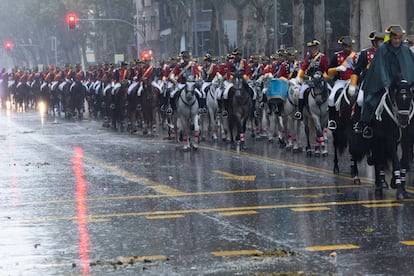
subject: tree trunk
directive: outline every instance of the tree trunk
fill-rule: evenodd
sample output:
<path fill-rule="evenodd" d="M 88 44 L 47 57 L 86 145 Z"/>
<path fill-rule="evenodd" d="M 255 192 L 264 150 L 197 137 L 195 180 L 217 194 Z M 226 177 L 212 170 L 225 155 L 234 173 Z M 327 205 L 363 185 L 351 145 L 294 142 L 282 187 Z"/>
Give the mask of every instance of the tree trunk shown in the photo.
<path fill-rule="evenodd" d="M 314 37 L 321 41 L 321 44 L 320 49 L 324 52 L 326 52 L 326 44 L 327 46 L 326 39 L 326 34 L 325 27 L 326 23 L 325 14 L 325 0 L 314 0 L 313 2 L 314 6 L 313 4 L 314 17 L 313 15 L 314 23 L 313 21 L 314 29 Z"/>
<path fill-rule="evenodd" d="M 350 33 L 349 35 L 355 39 L 355 43 L 353 47 L 355 49 L 360 49 L 360 28 L 361 30 L 360 21 L 360 0 L 351 0 L 350 5 L 350 19 L 349 17 L 350 23 Z"/>
<path fill-rule="evenodd" d="M 304 4 L 303 0 L 293 0 L 292 3 L 292 15 L 293 23 L 292 21 L 293 27 L 293 47 L 295 47 L 298 51 L 298 57 L 303 57 L 304 55 Z"/>

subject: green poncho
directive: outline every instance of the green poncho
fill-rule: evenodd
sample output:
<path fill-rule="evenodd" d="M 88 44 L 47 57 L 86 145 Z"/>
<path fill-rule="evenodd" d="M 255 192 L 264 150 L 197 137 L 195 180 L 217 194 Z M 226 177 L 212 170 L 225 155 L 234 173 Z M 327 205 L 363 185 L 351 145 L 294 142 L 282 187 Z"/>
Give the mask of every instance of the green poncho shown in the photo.
<path fill-rule="evenodd" d="M 369 69 L 365 77 L 362 89 L 364 92 L 364 103 L 361 116 L 361 121 L 369 123 L 373 117 L 375 109 L 382 95 L 382 88 L 389 87 L 394 79 L 399 75 L 409 83 L 414 82 L 414 55 L 407 46 L 402 44 L 398 47 L 392 47 L 390 41 L 388 41 L 378 47 Z"/>

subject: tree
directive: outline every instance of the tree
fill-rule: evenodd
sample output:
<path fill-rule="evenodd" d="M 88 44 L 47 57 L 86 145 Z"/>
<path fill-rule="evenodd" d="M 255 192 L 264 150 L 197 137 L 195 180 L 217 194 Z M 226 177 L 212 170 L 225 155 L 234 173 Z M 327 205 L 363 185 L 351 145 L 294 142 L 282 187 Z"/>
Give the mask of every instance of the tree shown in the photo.
<path fill-rule="evenodd" d="M 293 32 L 294 36 L 293 37 L 293 47 L 294 47 L 299 50 L 298 51 L 298 56 L 303 56 L 304 34 L 304 4 L 303 0 L 293 0 L 292 3 L 292 18 Z"/>
<path fill-rule="evenodd" d="M 252 0 L 252 5 L 254 6 L 255 10 L 255 16 L 257 25 L 256 26 L 256 48 L 258 52 L 259 55 L 264 55 L 265 51 L 265 47 L 267 40 L 268 39 L 266 30 L 267 20 L 267 13 L 271 8 L 273 6 L 273 2 L 272 1 L 264 0 Z"/>

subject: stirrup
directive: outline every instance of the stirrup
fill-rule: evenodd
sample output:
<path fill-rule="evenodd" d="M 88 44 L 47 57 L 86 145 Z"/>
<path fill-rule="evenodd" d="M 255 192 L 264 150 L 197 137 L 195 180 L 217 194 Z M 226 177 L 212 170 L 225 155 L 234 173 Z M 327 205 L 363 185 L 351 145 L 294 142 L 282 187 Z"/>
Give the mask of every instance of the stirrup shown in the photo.
<path fill-rule="evenodd" d="M 222 113 L 222 117 L 227 117 L 228 115 L 228 114 L 227 110 L 223 110 Z"/>
<path fill-rule="evenodd" d="M 337 126 L 336 121 L 332 120 L 329 120 L 328 123 L 328 129 L 332 130 L 336 130 Z"/>
<path fill-rule="evenodd" d="M 363 130 L 362 134 L 363 138 L 367 139 L 371 139 L 373 136 L 373 131 L 371 127 L 370 126 L 366 126 Z"/>
<path fill-rule="evenodd" d="M 168 115 L 172 115 L 173 113 L 173 109 L 170 107 L 169 106 L 166 110 L 166 114 Z"/>
<path fill-rule="evenodd" d="M 302 118 L 302 113 L 300 111 L 296 111 L 298 112 L 295 112 L 294 117 L 294 119 L 299 120 L 303 119 Z"/>
<path fill-rule="evenodd" d="M 355 134 L 361 134 L 363 131 L 363 127 L 362 122 L 356 122 L 353 128 Z"/>

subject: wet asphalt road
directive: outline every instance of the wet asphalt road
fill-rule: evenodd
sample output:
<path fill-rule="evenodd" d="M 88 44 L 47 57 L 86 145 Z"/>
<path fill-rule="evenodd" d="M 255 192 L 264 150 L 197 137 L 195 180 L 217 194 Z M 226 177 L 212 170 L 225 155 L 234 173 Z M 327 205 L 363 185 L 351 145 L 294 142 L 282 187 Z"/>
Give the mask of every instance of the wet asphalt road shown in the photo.
<path fill-rule="evenodd" d="M 414 251 L 414 230 L 413 201 L 396 202 L 394 190 L 387 191 L 384 199 L 376 199 L 373 193 L 372 168 L 362 168 L 362 185 L 354 185 L 352 179 L 348 177 L 349 165 L 346 157 L 341 164 L 342 175 L 332 175 L 332 152 L 325 158 L 306 158 L 304 153 L 295 154 L 279 149 L 277 144 L 247 139 L 248 151 L 236 152 L 226 143 L 202 142 L 197 152 L 183 152 L 176 149 L 176 144 L 164 138 L 164 131 L 153 137 L 112 131 L 101 127 L 101 122 L 87 119 L 80 122 L 61 119 L 42 118 L 35 112 L 20 113 L 0 111 L 0 225 L 0 275 L 255 275 L 276 272 L 292 272 L 317 275 L 414 275 L 414 269 L 411 262 Z"/>

